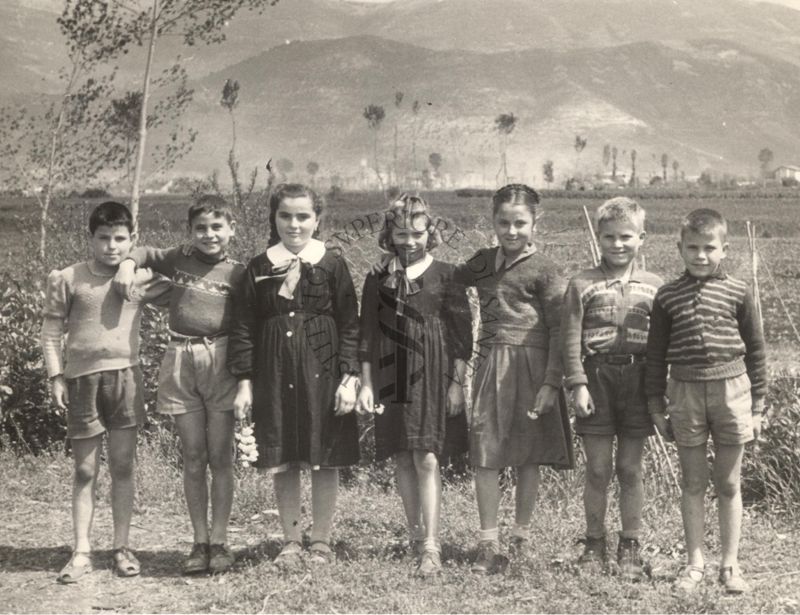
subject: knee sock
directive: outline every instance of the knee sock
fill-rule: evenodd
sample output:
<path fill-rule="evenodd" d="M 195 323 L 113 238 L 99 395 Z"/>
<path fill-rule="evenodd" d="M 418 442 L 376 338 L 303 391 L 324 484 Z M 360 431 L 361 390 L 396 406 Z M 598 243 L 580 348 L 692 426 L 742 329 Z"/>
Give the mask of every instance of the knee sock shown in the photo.
<path fill-rule="evenodd" d="M 426 538 L 424 541 L 424 551 L 435 551 L 441 554 L 441 547 L 438 538 Z"/>

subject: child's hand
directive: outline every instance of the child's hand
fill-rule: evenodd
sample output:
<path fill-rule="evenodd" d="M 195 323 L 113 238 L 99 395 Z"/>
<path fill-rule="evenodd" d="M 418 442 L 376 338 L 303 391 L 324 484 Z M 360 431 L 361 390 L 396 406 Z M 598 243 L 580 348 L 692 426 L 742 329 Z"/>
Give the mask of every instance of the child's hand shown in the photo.
<path fill-rule="evenodd" d="M 374 397 L 372 387 L 368 384 L 362 384 L 356 403 L 356 410 L 359 414 L 372 413 L 374 409 Z"/>
<path fill-rule="evenodd" d="M 448 390 L 446 404 L 446 412 L 448 417 L 456 416 L 464 411 L 465 403 L 465 399 L 462 386 L 454 380 L 450 384 Z"/>
<path fill-rule="evenodd" d="M 61 409 L 66 409 L 69 402 L 67 386 L 63 374 L 59 374 L 51 379 L 51 396 L 54 403 Z"/>
<path fill-rule="evenodd" d="M 558 395 L 559 389 L 553 386 L 545 384 L 540 389 L 536 397 L 533 409 L 527 412 L 528 417 L 532 420 L 536 420 L 541 416 L 550 412 L 556 408 L 558 403 Z"/>
<path fill-rule="evenodd" d="M 345 375 L 337 389 L 335 395 L 335 415 L 340 416 L 352 412 L 356 406 L 358 397 L 357 390 L 359 382 L 357 377 L 349 375 Z"/>
<path fill-rule="evenodd" d="M 666 442 L 670 442 L 674 441 L 674 436 L 671 423 L 668 418 L 664 413 L 655 413 L 651 415 L 651 419 L 656 429 Z"/>
<path fill-rule="evenodd" d="M 112 281 L 112 287 L 121 297 L 130 302 L 136 295 L 135 283 L 136 275 L 136 265 L 134 261 L 127 259 L 121 262 L 115 275 Z"/>
<path fill-rule="evenodd" d="M 391 262 L 392 256 L 388 254 L 384 254 L 381 258 L 381 260 L 372 265 L 369 272 L 376 276 L 384 272 L 387 268 L 390 262 Z"/>
<path fill-rule="evenodd" d="M 578 384 L 572 391 L 572 403 L 575 408 L 577 417 L 585 418 L 590 416 L 595 413 L 595 406 L 587 386 L 584 384 Z"/>
<path fill-rule="evenodd" d="M 754 436 L 754 440 L 757 441 L 761 435 L 763 414 L 757 413 L 752 415 L 753 431 Z"/>
<path fill-rule="evenodd" d="M 236 420 L 243 420 L 248 419 L 248 416 L 252 408 L 252 401 L 253 397 L 252 390 L 252 382 L 248 379 L 243 379 L 238 382 L 236 394 L 234 400 L 234 416 Z"/>

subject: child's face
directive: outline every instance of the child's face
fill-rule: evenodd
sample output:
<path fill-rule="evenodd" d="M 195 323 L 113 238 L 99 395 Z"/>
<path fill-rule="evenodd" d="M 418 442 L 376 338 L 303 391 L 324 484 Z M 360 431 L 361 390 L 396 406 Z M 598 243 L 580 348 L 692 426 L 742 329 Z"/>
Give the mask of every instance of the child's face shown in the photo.
<path fill-rule="evenodd" d="M 312 200 L 306 196 L 284 198 L 278 206 L 275 219 L 278 234 L 285 247 L 296 254 L 304 248 L 312 237 L 319 223 L 319 218 L 314 210 Z"/>
<path fill-rule="evenodd" d="M 192 219 L 189 230 L 192 246 L 208 256 L 218 256 L 225 251 L 235 233 L 235 223 L 230 221 L 223 215 L 209 213 L 200 213 Z"/>
<path fill-rule="evenodd" d="M 708 277 L 716 272 L 721 262 L 727 255 L 728 243 L 723 240 L 721 233 L 721 229 L 717 228 L 709 232 L 698 232 L 687 230 L 678 244 L 679 251 L 686 267 L 690 274 L 697 278 L 704 278 Z"/>
<path fill-rule="evenodd" d="M 644 240 L 646 234 L 636 223 L 626 220 L 608 220 L 600 223 L 598 230 L 598 241 L 602 257 L 611 268 L 625 268 L 635 259 Z"/>
<path fill-rule="evenodd" d="M 513 255 L 521 253 L 532 240 L 535 224 L 533 216 L 529 208 L 523 204 L 513 205 L 506 203 L 499 208 L 493 219 L 494 229 L 505 255 Z"/>
<path fill-rule="evenodd" d="M 402 217 L 392 222 L 391 239 L 396 254 L 404 266 L 414 263 L 424 257 L 429 239 L 428 224 L 428 217 L 423 213 L 408 217 Z"/>
<path fill-rule="evenodd" d="M 135 237 L 125 225 L 99 225 L 91 236 L 91 243 L 95 262 L 111 267 L 116 267 L 128 256 L 133 245 Z"/>

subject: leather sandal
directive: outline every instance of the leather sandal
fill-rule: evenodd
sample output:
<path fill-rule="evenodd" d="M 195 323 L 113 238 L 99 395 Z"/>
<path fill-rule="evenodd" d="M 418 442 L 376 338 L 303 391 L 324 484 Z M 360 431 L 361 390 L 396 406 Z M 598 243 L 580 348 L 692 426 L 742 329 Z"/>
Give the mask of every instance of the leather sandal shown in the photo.
<path fill-rule="evenodd" d="M 62 584 L 74 584 L 87 573 L 92 572 L 93 567 L 90 559 L 86 564 L 80 565 L 74 563 L 76 556 L 81 555 L 90 558 L 90 553 L 75 551 L 66 565 L 61 570 L 56 580 Z"/>
<path fill-rule="evenodd" d="M 112 566 L 118 576 L 123 577 L 131 577 L 139 575 L 141 570 L 140 563 L 132 551 L 126 546 L 122 546 L 112 551 Z"/>
<path fill-rule="evenodd" d="M 705 576 L 705 568 L 693 565 L 686 565 L 676 579 L 672 587 L 674 593 L 693 593 L 701 584 Z"/>
<path fill-rule="evenodd" d="M 281 551 L 276 557 L 273 562 L 274 566 L 285 572 L 297 572 L 303 567 L 302 550 L 302 544 L 297 541 L 287 541 L 284 545 Z"/>
<path fill-rule="evenodd" d="M 332 563 L 335 559 L 335 553 L 331 548 L 329 542 L 318 540 L 312 542 L 309 547 L 309 563 L 322 565 Z"/>

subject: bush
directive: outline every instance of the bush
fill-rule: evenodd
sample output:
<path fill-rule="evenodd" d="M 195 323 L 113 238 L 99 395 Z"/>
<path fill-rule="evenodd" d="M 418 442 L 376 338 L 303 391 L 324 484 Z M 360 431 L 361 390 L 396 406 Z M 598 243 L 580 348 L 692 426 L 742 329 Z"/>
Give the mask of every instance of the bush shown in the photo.
<path fill-rule="evenodd" d="M 23 452 L 38 452 L 63 439 L 66 433 L 63 411 L 50 404 L 48 387 L 39 342 L 39 329 L 44 294 L 41 288 L 26 289 L 6 274 L 0 276 L 0 430 L 3 442 L 9 442 Z"/>
<path fill-rule="evenodd" d="M 759 501 L 791 510 L 800 500 L 800 379 L 795 377 L 777 376 L 771 384 L 768 399 L 769 407 L 760 439 L 752 449 L 746 452 L 743 464 L 743 497 L 750 502 Z"/>

